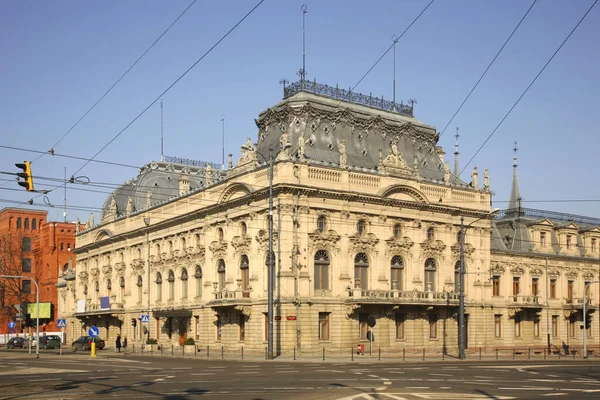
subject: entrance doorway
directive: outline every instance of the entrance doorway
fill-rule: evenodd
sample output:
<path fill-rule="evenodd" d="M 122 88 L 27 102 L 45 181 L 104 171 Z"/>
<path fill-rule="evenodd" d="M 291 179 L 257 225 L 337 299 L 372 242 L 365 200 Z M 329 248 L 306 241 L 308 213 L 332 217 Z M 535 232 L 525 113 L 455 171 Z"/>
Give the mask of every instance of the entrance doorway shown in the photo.
<path fill-rule="evenodd" d="M 187 337 L 186 321 L 185 318 L 179 318 L 178 321 L 179 344 L 178 345 L 183 346 Z"/>

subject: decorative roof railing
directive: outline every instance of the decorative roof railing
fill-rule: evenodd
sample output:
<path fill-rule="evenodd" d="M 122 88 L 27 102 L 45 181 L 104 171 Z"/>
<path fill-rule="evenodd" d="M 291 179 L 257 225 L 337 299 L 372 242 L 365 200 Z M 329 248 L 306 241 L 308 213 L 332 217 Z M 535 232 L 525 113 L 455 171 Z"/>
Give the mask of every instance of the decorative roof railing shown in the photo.
<path fill-rule="evenodd" d="M 221 169 L 224 167 L 220 164 L 209 162 L 190 159 L 180 158 L 178 157 L 164 156 L 164 161 L 167 162 L 180 164 L 185 165 L 198 167 L 205 168 L 209 165 L 214 169 Z"/>
<path fill-rule="evenodd" d="M 595 226 L 600 225 L 600 218 L 590 217 L 557 212 L 528 208 L 518 207 L 500 211 L 496 219 L 503 219 L 519 217 L 532 218 L 547 218 L 551 220 L 555 220 Z"/>
<path fill-rule="evenodd" d="M 410 101 L 411 105 L 400 103 L 400 104 L 381 98 L 374 97 L 370 94 L 368 95 L 352 92 L 351 88 L 347 89 L 340 89 L 337 85 L 334 87 L 308 80 L 301 80 L 285 86 L 284 80 L 284 99 L 302 91 L 308 92 L 327 97 L 375 108 L 397 113 L 409 116 L 413 116 L 413 110 L 414 100 Z"/>

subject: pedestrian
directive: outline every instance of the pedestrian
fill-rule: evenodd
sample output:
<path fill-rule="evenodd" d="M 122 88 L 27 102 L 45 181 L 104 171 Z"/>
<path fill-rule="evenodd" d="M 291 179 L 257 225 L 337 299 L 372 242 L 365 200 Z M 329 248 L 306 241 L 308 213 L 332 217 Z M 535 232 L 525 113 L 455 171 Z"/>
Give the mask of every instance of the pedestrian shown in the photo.
<path fill-rule="evenodd" d="M 122 346 L 125 353 L 126 353 L 127 345 L 128 344 L 127 340 L 127 336 L 125 335 L 123 339 Z"/>
<path fill-rule="evenodd" d="M 117 352 L 120 352 L 121 346 L 121 338 L 119 334 L 118 333 L 116 340 L 116 346 Z"/>

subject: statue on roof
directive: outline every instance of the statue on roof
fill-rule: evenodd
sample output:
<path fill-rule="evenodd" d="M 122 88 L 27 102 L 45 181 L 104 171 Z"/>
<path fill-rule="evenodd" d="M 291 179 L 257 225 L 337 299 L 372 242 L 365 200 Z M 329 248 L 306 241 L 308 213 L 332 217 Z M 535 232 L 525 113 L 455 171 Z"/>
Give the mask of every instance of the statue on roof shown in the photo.
<path fill-rule="evenodd" d="M 88 229 L 94 227 L 94 225 L 95 227 L 94 216 L 93 212 L 90 212 L 90 215 L 87 224 L 88 225 L 87 227 Z"/>
<path fill-rule="evenodd" d="M 118 210 L 115 195 L 114 197 L 114 193 L 111 198 L 111 201 L 109 207 L 109 211 L 111 215 L 116 217 L 117 213 Z"/>
<path fill-rule="evenodd" d="M 148 189 L 146 195 L 146 208 L 149 208 L 151 206 L 152 200 L 152 193 L 150 189 Z"/>
<path fill-rule="evenodd" d="M 483 189 L 487 191 L 488 189 L 489 191 L 489 170 L 485 168 L 484 175 Z"/>
<path fill-rule="evenodd" d="M 126 214 L 128 215 L 132 213 L 133 211 L 133 201 L 131 197 L 132 196 L 129 196 L 126 208 Z"/>
<path fill-rule="evenodd" d="M 254 148 L 250 137 L 247 137 L 247 142 L 243 145 L 241 147 L 242 154 L 246 151 L 254 151 Z"/>
<path fill-rule="evenodd" d="M 397 141 L 393 140 L 391 147 L 391 154 L 388 155 L 382 163 L 386 166 L 397 168 L 402 168 L 407 169 L 408 167 L 406 163 L 402 157 L 402 153 L 400 153 L 398 148 Z"/>
<path fill-rule="evenodd" d="M 278 154 L 277 155 L 277 160 L 286 160 L 290 158 L 289 149 L 291 146 L 291 144 L 289 140 L 289 134 L 285 131 L 284 130 L 281 134 L 280 139 L 280 150 Z"/>
<path fill-rule="evenodd" d="M 247 164 L 251 163 L 256 162 L 257 158 L 257 154 L 253 145 L 250 137 L 247 137 L 246 143 L 241 146 L 241 156 L 237 162 L 236 167 Z"/>
<path fill-rule="evenodd" d="M 450 183 L 450 166 L 449 161 L 446 161 L 444 167 L 444 183 L 447 185 L 451 184 Z"/>
<path fill-rule="evenodd" d="M 76 224 L 75 231 L 76 233 L 80 233 L 80 221 L 79 216 L 76 220 Z"/>
<path fill-rule="evenodd" d="M 474 167 L 474 168 L 471 174 L 472 180 L 471 184 L 473 188 L 478 189 L 479 189 L 478 184 L 478 174 L 477 167 Z"/>
<path fill-rule="evenodd" d="M 347 164 L 347 158 L 346 149 L 346 145 L 344 140 L 342 140 L 338 146 L 338 149 L 340 153 L 340 167 L 342 168 L 346 168 Z"/>
<path fill-rule="evenodd" d="M 213 175 L 212 168 L 211 164 L 208 164 L 207 162 L 206 171 L 205 169 L 206 186 L 209 186 L 213 184 Z"/>

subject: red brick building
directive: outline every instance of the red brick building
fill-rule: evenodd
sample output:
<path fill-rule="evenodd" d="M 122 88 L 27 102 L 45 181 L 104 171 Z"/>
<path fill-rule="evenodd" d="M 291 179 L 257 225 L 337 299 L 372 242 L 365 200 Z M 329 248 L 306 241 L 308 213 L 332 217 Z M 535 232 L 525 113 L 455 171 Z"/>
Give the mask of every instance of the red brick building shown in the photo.
<path fill-rule="evenodd" d="M 72 268 L 75 268 L 75 257 L 72 252 L 75 245 L 75 223 L 47 222 L 47 211 L 7 208 L 0 211 L 0 275 L 22 275 L 29 276 L 36 280 L 40 289 L 40 303 L 46 305 L 40 309 L 40 331 L 59 331 L 56 322 L 58 316 L 58 303 L 56 283 L 71 261 Z M 23 331 L 23 322 L 17 320 L 19 305 L 25 303 L 35 304 L 35 285 L 27 280 L 0 278 L 0 333 L 9 333 L 8 321 L 16 321 L 15 333 Z M 23 306 L 22 315 L 28 314 Z"/>

